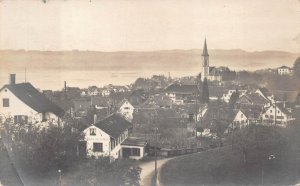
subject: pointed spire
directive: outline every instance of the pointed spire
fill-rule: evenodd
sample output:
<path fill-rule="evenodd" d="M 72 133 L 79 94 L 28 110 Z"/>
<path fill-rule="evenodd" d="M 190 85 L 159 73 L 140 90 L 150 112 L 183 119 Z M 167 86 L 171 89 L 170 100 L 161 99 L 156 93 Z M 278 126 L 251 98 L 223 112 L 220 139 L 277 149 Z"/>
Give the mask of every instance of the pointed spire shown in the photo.
<path fill-rule="evenodd" d="M 205 39 L 203 51 L 202 56 L 209 56 L 207 48 L 206 40 L 206 36 Z"/>

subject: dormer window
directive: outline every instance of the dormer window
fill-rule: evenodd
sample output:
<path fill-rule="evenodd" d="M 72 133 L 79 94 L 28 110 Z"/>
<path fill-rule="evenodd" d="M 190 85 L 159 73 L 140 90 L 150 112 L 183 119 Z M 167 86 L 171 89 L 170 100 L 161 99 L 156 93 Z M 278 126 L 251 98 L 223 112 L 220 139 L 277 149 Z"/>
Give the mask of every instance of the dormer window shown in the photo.
<path fill-rule="evenodd" d="M 96 129 L 94 128 L 90 128 L 90 134 L 91 136 L 95 136 L 96 134 Z"/>
<path fill-rule="evenodd" d="M 10 106 L 9 101 L 9 99 L 7 98 L 3 98 L 3 107 L 9 107 Z"/>

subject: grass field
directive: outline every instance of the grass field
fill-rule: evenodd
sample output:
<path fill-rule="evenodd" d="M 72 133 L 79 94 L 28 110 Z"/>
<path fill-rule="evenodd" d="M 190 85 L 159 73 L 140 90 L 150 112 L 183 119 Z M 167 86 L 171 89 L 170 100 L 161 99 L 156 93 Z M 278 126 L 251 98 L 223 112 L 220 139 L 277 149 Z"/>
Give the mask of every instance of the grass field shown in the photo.
<path fill-rule="evenodd" d="M 257 162 L 250 163 L 246 165 L 244 163 L 242 154 L 236 151 L 232 151 L 230 147 L 224 147 L 226 148 L 216 149 L 196 154 L 180 157 L 167 162 L 162 168 L 161 175 L 161 181 L 166 186 L 176 186 L 183 185 L 187 186 L 194 185 L 259 185 L 262 183 L 262 164 Z M 267 160 L 264 164 L 264 184 L 269 185 L 290 185 L 295 183 L 298 178 L 299 174 L 292 162 L 279 160 L 269 161 Z"/>

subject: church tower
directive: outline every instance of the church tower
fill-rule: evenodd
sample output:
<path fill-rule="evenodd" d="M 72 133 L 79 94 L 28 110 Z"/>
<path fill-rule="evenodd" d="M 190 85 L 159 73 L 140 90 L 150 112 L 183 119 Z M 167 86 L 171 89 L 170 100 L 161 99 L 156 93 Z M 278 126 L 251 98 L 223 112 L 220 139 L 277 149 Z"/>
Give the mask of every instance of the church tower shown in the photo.
<path fill-rule="evenodd" d="M 210 79 L 208 78 L 209 74 L 209 68 L 210 70 L 209 63 L 209 56 L 207 48 L 206 37 L 205 39 L 204 46 L 202 56 L 202 63 L 201 78 L 202 82 L 204 79 L 205 78 Z"/>

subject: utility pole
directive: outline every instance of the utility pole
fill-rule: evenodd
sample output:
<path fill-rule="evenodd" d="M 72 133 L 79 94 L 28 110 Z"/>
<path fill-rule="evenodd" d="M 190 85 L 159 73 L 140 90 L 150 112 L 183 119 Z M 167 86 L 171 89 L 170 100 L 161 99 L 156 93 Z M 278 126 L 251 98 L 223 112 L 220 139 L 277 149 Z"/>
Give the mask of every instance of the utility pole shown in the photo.
<path fill-rule="evenodd" d="M 59 176 L 59 186 L 63 185 L 61 183 L 61 170 L 60 169 L 58 170 Z"/>
<path fill-rule="evenodd" d="M 156 143 L 155 147 L 154 151 L 155 149 L 155 179 L 154 177 L 155 181 L 155 186 L 157 186 L 157 177 L 158 179 L 157 174 L 157 145 L 158 147 L 157 133 L 158 128 L 155 128 L 155 145 Z"/>
<path fill-rule="evenodd" d="M 274 126 L 276 126 L 277 119 L 277 115 L 276 102 L 274 103 L 275 111 L 275 115 L 274 122 Z"/>

